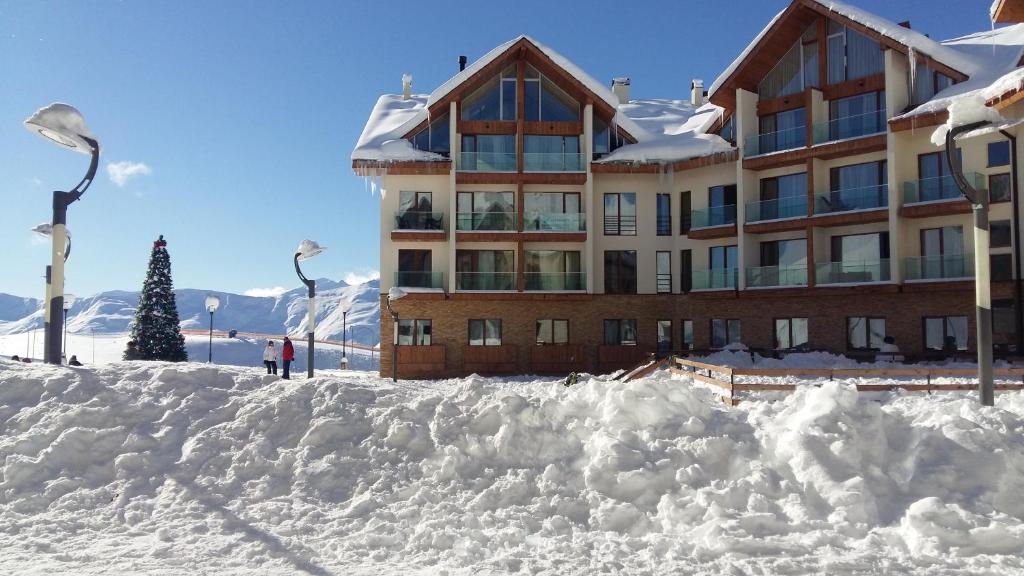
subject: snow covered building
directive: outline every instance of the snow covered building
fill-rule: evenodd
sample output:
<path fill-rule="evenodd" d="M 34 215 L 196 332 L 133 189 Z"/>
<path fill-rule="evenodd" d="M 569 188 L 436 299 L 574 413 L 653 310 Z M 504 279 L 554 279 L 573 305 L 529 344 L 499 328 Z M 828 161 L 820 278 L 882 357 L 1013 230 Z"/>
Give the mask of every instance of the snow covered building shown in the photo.
<path fill-rule="evenodd" d="M 381 188 L 381 308 L 392 285 L 409 295 L 394 303 L 401 345 L 399 372 L 403 376 L 600 371 L 626 367 L 659 350 L 708 349 L 740 344 L 756 349 L 815 349 L 870 354 L 888 334 L 909 355 L 929 355 L 974 347 L 973 263 L 970 210 L 950 176 L 943 147 L 932 143 L 932 134 L 947 121 L 951 103 L 980 98 L 1009 117 L 1024 117 L 1018 109 L 1024 24 L 1000 28 L 941 42 L 845 3 L 829 0 L 795 0 L 774 18 L 707 90 L 696 79 L 686 100 L 631 100 L 629 78 L 614 79 L 609 88 L 548 47 L 525 35 L 500 45 L 427 95 L 412 94 L 407 78 L 404 93 L 379 98 L 352 155 L 353 169 Z M 964 140 L 960 152 L 967 177 L 991 196 L 993 293 L 998 346 L 1020 347 L 1019 233 L 1017 124 L 1010 119 L 996 129 Z M 381 372 L 391 373 L 391 347 L 383 347 Z M 383 321 L 382 342 L 392 341 L 394 326 Z"/>

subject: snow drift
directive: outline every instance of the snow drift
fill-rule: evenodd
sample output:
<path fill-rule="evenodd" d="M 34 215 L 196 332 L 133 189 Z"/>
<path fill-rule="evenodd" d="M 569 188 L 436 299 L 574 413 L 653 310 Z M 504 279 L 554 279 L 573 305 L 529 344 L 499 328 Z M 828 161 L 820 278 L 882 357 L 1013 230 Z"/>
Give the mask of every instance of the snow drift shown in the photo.
<path fill-rule="evenodd" d="M 866 401 L 850 388 L 832 383 L 804 389 L 780 402 L 749 402 L 727 409 L 709 395 L 663 373 L 629 384 L 590 378 L 567 390 L 559 382 L 471 378 L 436 382 L 389 382 L 368 374 L 337 372 L 327 377 L 286 382 L 245 369 L 121 362 L 91 371 L 0 362 L 0 573 L 152 573 L 473 574 L 517 571 L 546 574 L 908 573 L 915 570 L 1005 572 L 1024 570 L 1024 396 L 999 395 L 996 408 L 982 408 L 966 397 L 889 395 L 882 402 Z"/>

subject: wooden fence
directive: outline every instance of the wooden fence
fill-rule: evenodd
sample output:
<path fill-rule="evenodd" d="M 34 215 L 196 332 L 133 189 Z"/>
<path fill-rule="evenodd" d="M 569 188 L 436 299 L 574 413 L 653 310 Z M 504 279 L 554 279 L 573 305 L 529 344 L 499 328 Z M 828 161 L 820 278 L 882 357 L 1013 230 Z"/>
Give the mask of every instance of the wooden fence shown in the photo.
<path fill-rule="evenodd" d="M 736 393 L 751 392 L 794 392 L 798 385 L 787 383 L 748 383 L 737 381 L 737 377 L 747 376 L 769 378 L 797 377 L 822 378 L 833 380 L 856 378 L 914 378 L 916 382 L 883 384 L 857 384 L 858 391 L 867 392 L 889 391 L 899 389 L 920 392 L 970 391 L 978 389 L 976 384 L 933 384 L 934 378 L 971 378 L 977 375 L 976 368 L 908 367 L 876 368 L 736 368 L 711 364 L 675 357 L 670 368 L 673 373 L 686 375 L 694 379 L 723 389 L 723 401 L 733 406 L 740 403 Z M 1024 367 L 997 368 L 992 371 L 997 379 L 1019 379 L 1020 383 L 995 383 L 995 391 L 1015 391 L 1024 390 Z"/>

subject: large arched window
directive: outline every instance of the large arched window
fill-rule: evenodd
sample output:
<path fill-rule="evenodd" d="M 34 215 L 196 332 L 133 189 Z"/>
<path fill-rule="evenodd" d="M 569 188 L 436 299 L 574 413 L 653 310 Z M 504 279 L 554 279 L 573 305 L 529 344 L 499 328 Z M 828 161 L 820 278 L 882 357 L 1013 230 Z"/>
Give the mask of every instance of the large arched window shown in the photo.
<path fill-rule="evenodd" d="M 574 99 L 562 90 L 553 82 L 531 66 L 526 66 L 524 103 L 525 107 L 525 121 L 555 121 L 578 122 L 580 118 L 580 104 Z"/>
<path fill-rule="evenodd" d="M 515 66 L 508 66 L 500 75 L 493 78 L 462 101 L 462 120 L 501 120 L 514 121 L 516 117 L 516 71 Z"/>

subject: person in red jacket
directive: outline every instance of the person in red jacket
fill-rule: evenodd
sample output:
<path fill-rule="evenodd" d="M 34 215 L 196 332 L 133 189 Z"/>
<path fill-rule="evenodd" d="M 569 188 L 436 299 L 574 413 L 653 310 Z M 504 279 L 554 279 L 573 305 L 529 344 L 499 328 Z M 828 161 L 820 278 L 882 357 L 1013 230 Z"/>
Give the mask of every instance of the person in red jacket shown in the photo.
<path fill-rule="evenodd" d="M 294 358 L 294 347 L 289 338 L 285 335 L 282 349 L 283 371 L 283 379 L 290 379 L 290 365 Z"/>

